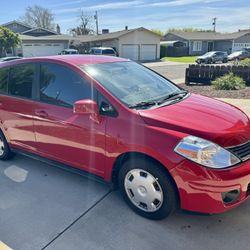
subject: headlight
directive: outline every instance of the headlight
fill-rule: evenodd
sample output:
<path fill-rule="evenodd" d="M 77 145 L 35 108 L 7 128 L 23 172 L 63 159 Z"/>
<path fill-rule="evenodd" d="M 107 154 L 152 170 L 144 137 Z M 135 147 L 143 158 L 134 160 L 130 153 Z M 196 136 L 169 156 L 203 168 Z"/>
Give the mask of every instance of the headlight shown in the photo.
<path fill-rule="evenodd" d="M 198 137 L 192 136 L 187 136 L 178 144 L 174 150 L 177 153 L 188 159 L 193 161 L 204 166 L 217 169 L 226 168 L 235 165 L 241 161 L 233 154 L 227 150 L 214 143 L 204 139 Z"/>

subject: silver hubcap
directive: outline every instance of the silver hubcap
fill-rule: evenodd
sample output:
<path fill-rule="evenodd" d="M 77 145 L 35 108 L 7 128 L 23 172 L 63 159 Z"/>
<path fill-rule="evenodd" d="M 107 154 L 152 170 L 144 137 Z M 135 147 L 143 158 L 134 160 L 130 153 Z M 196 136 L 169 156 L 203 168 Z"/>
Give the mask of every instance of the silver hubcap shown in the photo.
<path fill-rule="evenodd" d="M 4 153 L 4 143 L 1 137 L 0 140 L 0 155 L 1 157 Z"/>
<path fill-rule="evenodd" d="M 147 171 L 140 169 L 135 169 L 131 170 L 127 173 L 124 181 L 124 185 L 127 195 L 132 203 L 137 207 L 142 210 L 148 212 L 154 212 L 158 210 L 159 210 L 162 205 L 163 201 L 163 194 L 162 189 L 157 179 Z"/>

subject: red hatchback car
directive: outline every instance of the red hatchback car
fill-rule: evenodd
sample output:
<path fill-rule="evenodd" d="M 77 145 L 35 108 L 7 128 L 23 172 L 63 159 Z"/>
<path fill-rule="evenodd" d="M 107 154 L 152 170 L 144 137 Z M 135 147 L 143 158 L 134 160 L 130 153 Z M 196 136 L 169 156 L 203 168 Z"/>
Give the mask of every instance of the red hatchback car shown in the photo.
<path fill-rule="evenodd" d="M 0 159 L 5 160 L 11 157 L 15 151 L 56 162 L 64 166 L 68 165 L 94 175 L 119 186 L 122 196 L 131 208 L 140 215 L 153 219 L 165 218 L 179 206 L 186 210 L 207 213 L 220 213 L 235 207 L 245 201 L 250 195 L 250 122 L 248 116 L 234 106 L 206 97 L 188 93 L 156 73 L 134 62 L 121 58 L 100 56 L 82 55 L 24 59 L 0 64 Z"/>

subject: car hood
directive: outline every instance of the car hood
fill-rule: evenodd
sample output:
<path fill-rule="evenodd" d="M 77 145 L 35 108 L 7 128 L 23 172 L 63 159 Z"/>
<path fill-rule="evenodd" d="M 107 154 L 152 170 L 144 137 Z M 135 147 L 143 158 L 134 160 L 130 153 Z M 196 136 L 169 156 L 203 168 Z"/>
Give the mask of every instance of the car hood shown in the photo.
<path fill-rule="evenodd" d="M 146 124 L 173 130 L 187 134 L 197 136 L 214 142 L 222 146 L 227 147 L 238 145 L 246 142 L 250 140 L 250 122 L 248 116 L 241 110 L 233 106 L 211 98 L 199 95 L 191 94 L 190 96 L 180 102 L 170 105 L 148 110 L 140 110 L 139 113 Z"/>

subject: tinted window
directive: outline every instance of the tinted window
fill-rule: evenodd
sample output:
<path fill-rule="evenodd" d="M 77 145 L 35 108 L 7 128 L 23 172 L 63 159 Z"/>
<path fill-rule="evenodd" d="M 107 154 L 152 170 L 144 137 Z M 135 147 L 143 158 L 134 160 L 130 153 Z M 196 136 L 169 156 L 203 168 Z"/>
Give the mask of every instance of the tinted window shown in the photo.
<path fill-rule="evenodd" d="M 29 64 L 20 64 L 22 65 L 18 65 L 11 68 L 10 73 L 9 88 L 9 92 L 11 95 L 23 97 L 27 98 L 31 98 L 32 94 L 32 85 L 34 80 L 35 70 L 35 65 Z"/>
<path fill-rule="evenodd" d="M 87 82 L 80 76 L 76 73 L 66 67 L 54 64 L 41 64 L 40 87 L 40 100 L 51 104 L 60 105 L 70 107 L 74 104 L 75 101 L 85 99 L 92 99 L 92 94 L 91 85 Z"/>
<path fill-rule="evenodd" d="M 1 68 L 3 69 L 0 69 L 0 93 L 7 93 L 8 79 L 9 69 L 5 68 Z"/>
<path fill-rule="evenodd" d="M 101 54 L 101 50 L 99 49 L 94 49 L 94 54 Z"/>
<path fill-rule="evenodd" d="M 114 50 L 108 49 L 104 49 L 102 52 L 102 54 L 114 54 L 115 53 Z"/>

